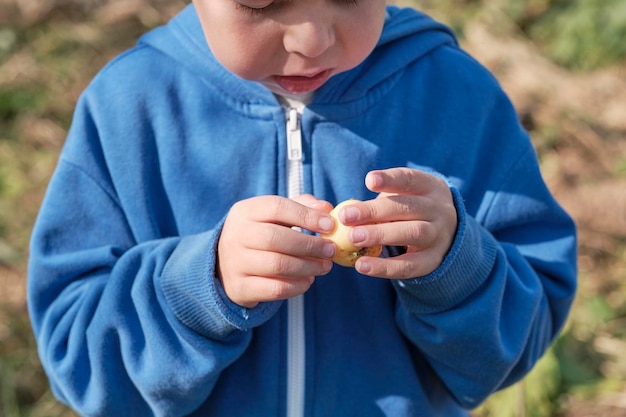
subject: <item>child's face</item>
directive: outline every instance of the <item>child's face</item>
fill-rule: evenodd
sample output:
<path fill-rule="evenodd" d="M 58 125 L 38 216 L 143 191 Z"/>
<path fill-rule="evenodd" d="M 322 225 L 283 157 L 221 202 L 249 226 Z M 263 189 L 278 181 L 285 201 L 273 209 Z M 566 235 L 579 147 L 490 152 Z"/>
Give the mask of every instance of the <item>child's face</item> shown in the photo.
<path fill-rule="evenodd" d="M 224 67 L 241 78 L 259 82 L 277 94 L 297 95 L 312 92 L 325 83 L 329 77 L 357 66 L 369 55 L 378 41 L 384 22 L 386 0 L 193 0 L 209 46 L 215 56 Z"/>

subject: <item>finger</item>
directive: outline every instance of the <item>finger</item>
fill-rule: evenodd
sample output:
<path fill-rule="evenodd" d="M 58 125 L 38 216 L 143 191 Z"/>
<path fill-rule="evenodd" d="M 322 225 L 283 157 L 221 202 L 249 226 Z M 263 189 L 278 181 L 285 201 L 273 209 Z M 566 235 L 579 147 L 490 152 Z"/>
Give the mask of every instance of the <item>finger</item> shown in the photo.
<path fill-rule="evenodd" d="M 311 276 L 317 276 L 326 275 L 332 267 L 332 261 L 328 259 L 307 258 L 296 256 L 287 255 L 282 253 L 250 250 L 246 252 L 245 264 L 242 268 L 242 272 L 247 275 L 283 278 L 301 278 Z"/>
<path fill-rule="evenodd" d="M 432 175 L 419 170 L 402 167 L 383 170 L 370 171 L 366 176 L 365 181 L 366 186 L 372 191 L 402 194 L 407 194 L 422 195 L 429 194 L 433 190 L 442 187 L 448 188 L 447 184 L 441 179 Z"/>
<path fill-rule="evenodd" d="M 333 230 L 334 226 L 334 220 L 325 212 L 308 207 L 293 200 L 276 196 L 262 196 L 236 203 L 235 209 L 245 211 L 253 221 L 279 224 L 291 227 L 297 227 L 319 233 L 327 233 Z M 254 200 L 253 204 L 250 200 Z"/>
<path fill-rule="evenodd" d="M 243 307 L 249 308 L 253 308 L 260 302 L 268 302 L 288 299 L 304 293 L 309 290 L 315 279 L 313 276 L 297 278 L 261 277 L 256 276 L 248 276 L 239 280 L 228 288 L 225 288 L 226 293 L 233 302 Z"/>
<path fill-rule="evenodd" d="M 428 221 L 432 219 L 436 213 L 435 206 L 435 202 L 431 199 L 426 197 L 413 195 L 397 195 L 397 194 L 362 202 L 356 202 L 341 209 L 339 213 L 339 219 L 343 224 L 352 226 L 362 224 L 367 224 L 408 220 L 416 220 L 416 219 Z"/>
<path fill-rule="evenodd" d="M 305 206 L 327 213 L 331 211 L 333 207 L 331 203 L 325 200 L 321 200 L 310 194 L 302 194 L 291 199 Z"/>
<path fill-rule="evenodd" d="M 416 252 L 409 252 L 399 256 L 391 258 L 384 258 L 362 257 L 357 260 L 355 267 L 358 272 L 365 275 L 382 278 L 393 279 L 404 279 L 415 278 L 425 276 L 433 272 L 441 263 L 443 259 L 432 251 L 418 251 Z"/>
<path fill-rule="evenodd" d="M 432 247 L 437 242 L 438 232 L 432 222 L 421 221 L 402 221 L 398 222 L 384 223 L 373 225 L 361 226 L 357 226 L 350 230 L 349 234 L 349 238 L 352 243 L 359 247 L 369 247 L 378 245 L 393 246 L 412 246 L 419 249 Z"/>
<path fill-rule="evenodd" d="M 293 229 L 277 225 L 264 223 L 252 223 L 249 227 L 246 233 L 251 237 L 247 240 L 246 247 L 252 249 L 286 254 L 294 256 L 327 259 L 333 258 L 335 251 L 335 246 L 333 242 L 327 239 L 303 233 Z"/>

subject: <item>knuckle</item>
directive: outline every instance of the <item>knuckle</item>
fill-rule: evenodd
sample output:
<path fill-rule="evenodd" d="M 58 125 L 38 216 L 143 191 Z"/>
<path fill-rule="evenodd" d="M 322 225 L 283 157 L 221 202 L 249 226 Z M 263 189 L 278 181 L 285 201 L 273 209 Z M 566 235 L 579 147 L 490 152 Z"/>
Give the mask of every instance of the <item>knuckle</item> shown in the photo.
<path fill-rule="evenodd" d="M 269 228 L 262 234 L 263 238 L 264 248 L 269 249 L 277 247 L 277 246 L 281 239 L 281 235 L 279 231 L 275 228 Z"/>
<path fill-rule="evenodd" d="M 412 189 L 415 175 L 415 170 L 409 169 L 411 168 L 402 167 L 392 171 L 392 179 L 398 188 L 405 191 L 408 191 Z"/>
<path fill-rule="evenodd" d="M 396 274 L 395 274 L 397 278 L 404 279 L 406 279 L 411 278 L 415 276 L 415 271 L 412 263 L 408 261 L 400 261 L 397 266 Z"/>
<path fill-rule="evenodd" d="M 302 234 L 306 239 L 298 245 L 302 248 L 302 252 L 304 256 L 322 256 L 322 247 L 320 243 L 321 240 L 322 239 Z"/>
<path fill-rule="evenodd" d="M 305 228 L 309 228 L 313 221 L 314 221 L 311 210 L 305 206 L 292 200 L 284 198 L 274 198 L 268 208 L 269 212 L 269 216 L 273 219 L 280 220 L 285 223 L 289 223 L 290 226 L 297 226 Z"/>
<path fill-rule="evenodd" d="M 414 213 L 417 212 L 416 208 L 405 198 L 397 198 L 396 201 L 396 210 L 402 218 L 410 219 L 410 218 L 414 217 Z"/>
<path fill-rule="evenodd" d="M 391 279 L 406 279 L 416 277 L 414 266 L 408 259 L 396 259 L 392 260 L 378 260 L 372 263 L 373 269 L 370 274 L 370 275 L 388 278 Z"/>
<path fill-rule="evenodd" d="M 309 229 L 313 223 L 312 215 L 310 210 L 303 206 L 300 206 L 296 213 L 298 225 L 305 228 Z"/>
<path fill-rule="evenodd" d="M 269 215 L 272 219 L 279 218 L 288 208 L 285 206 L 288 204 L 288 200 L 281 198 L 269 198 L 267 202 L 266 209 Z"/>
<path fill-rule="evenodd" d="M 290 265 L 288 257 L 277 253 L 272 253 L 268 255 L 268 260 L 269 270 L 272 275 L 279 276 L 284 276 L 289 270 Z"/>
<path fill-rule="evenodd" d="M 271 286 L 271 295 L 272 299 L 282 299 L 287 298 L 290 294 L 287 284 L 281 281 L 278 281 L 274 280 Z"/>
<path fill-rule="evenodd" d="M 253 215 L 258 221 L 267 222 L 274 222 L 282 218 L 289 208 L 290 200 L 281 197 L 273 196 L 261 196 L 253 198 L 255 202 L 253 206 L 249 207 L 245 206 L 241 208 L 242 211 L 253 214 Z"/>
<path fill-rule="evenodd" d="M 380 207 L 380 201 L 372 200 L 373 201 L 355 203 L 359 213 L 359 221 L 363 223 L 370 222 L 384 215 L 384 209 Z"/>
<path fill-rule="evenodd" d="M 416 246 L 420 246 L 427 242 L 431 241 L 434 235 L 434 231 L 432 227 L 429 223 L 425 222 L 415 222 L 409 230 L 409 238 L 410 242 L 415 244 Z"/>
<path fill-rule="evenodd" d="M 369 226 L 367 233 L 367 238 L 365 242 L 362 243 L 366 246 L 370 246 L 376 244 L 384 244 L 388 243 L 387 238 L 385 227 Z"/>
<path fill-rule="evenodd" d="M 405 168 L 402 177 L 402 188 L 406 191 L 411 191 L 413 187 L 413 183 L 414 177 L 412 171 L 409 170 Z"/>

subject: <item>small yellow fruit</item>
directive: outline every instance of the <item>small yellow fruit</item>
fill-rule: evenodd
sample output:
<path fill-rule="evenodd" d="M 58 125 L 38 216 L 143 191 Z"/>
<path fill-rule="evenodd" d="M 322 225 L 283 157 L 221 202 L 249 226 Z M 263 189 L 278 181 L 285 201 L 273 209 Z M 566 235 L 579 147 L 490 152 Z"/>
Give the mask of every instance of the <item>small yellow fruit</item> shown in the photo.
<path fill-rule="evenodd" d="M 349 232 L 352 228 L 341 223 L 338 218 L 338 214 L 340 209 L 345 206 L 358 201 L 355 199 L 349 199 L 339 204 L 329 213 L 335 219 L 335 228 L 331 233 L 321 235 L 322 237 L 330 239 L 335 243 L 336 249 L 336 253 L 332 260 L 339 265 L 350 267 L 354 267 L 357 259 L 363 256 L 367 256 L 378 257 L 382 252 L 382 246 L 366 247 L 355 247 L 349 240 Z"/>

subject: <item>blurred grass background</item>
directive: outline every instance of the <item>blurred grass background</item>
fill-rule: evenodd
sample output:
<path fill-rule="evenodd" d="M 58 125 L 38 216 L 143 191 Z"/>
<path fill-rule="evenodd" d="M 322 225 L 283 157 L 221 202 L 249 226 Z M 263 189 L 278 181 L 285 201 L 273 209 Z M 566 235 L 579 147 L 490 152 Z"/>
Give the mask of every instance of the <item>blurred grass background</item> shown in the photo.
<path fill-rule="evenodd" d="M 395 3 L 416 7 L 451 25 L 458 32 L 463 47 L 494 72 L 515 103 L 522 121 L 531 133 L 549 186 L 577 221 L 580 229 L 580 290 L 572 315 L 560 339 L 524 381 L 494 396 L 473 414 L 477 417 L 561 417 L 626 416 L 626 4 L 621 0 L 399 0 Z M 39 364 L 25 306 L 25 276 L 30 230 L 66 134 L 76 99 L 98 69 L 118 53 L 132 45 L 140 34 L 166 21 L 185 5 L 184 0 L 44 0 L 34 1 L 0 0 L 0 417 L 63 417 L 75 414 L 53 399 Z"/>

